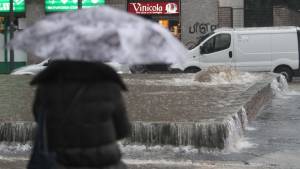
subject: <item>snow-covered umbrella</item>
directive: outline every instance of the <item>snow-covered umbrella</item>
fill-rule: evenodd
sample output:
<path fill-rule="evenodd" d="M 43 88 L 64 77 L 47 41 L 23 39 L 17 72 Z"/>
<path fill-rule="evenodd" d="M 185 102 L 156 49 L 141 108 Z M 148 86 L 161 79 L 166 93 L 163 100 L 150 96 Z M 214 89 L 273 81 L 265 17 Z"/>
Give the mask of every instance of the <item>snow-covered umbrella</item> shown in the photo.
<path fill-rule="evenodd" d="M 170 32 L 157 23 L 146 20 L 138 16 L 106 6 L 92 8 L 79 10 L 79 11 L 54 14 L 49 15 L 22 31 L 17 33 L 14 38 L 10 43 L 10 47 L 23 50 L 27 52 L 43 58 L 62 59 L 90 61 L 100 61 L 104 62 L 108 61 L 131 65 L 138 64 L 164 63 L 181 65 L 186 49 Z"/>

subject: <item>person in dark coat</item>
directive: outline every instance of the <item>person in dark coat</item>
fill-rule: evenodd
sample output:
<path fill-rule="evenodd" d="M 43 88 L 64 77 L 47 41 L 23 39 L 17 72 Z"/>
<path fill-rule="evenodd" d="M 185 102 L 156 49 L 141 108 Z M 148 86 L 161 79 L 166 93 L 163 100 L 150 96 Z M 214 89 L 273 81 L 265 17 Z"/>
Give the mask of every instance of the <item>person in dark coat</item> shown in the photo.
<path fill-rule="evenodd" d="M 33 109 L 35 119 L 38 119 L 39 113 L 45 113 L 45 119 L 48 150 L 55 153 L 55 158 L 59 168 L 74 169 L 107 169 L 120 169 L 127 167 L 121 160 L 121 152 L 116 141 L 124 138 L 130 134 L 130 123 L 128 119 L 126 110 L 121 91 L 126 91 L 127 89 L 119 75 L 110 67 L 103 63 L 95 63 L 82 61 L 78 61 L 56 60 L 58 61 L 52 61 L 46 69 L 40 73 L 32 80 L 31 84 L 37 86 Z M 35 149 L 32 154 L 34 157 Z"/>

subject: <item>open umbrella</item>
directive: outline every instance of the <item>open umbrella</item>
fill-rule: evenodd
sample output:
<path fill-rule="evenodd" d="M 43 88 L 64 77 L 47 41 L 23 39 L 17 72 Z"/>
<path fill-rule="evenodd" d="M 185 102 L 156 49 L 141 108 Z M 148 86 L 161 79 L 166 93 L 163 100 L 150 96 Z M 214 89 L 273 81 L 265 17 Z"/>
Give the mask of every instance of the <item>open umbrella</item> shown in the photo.
<path fill-rule="evenodd" d="M 54 59 L 65 59 L 91 61 L 100 61 L 104 62 L 109 61 L 130 65 L 139 64 L 164 63 L 173 64 L 182 64 L 186 49 L 170 32 L 157 23 L 146 20 L 138 16 L 106 6 L 99 7 L 79 10 L 79 11 L 54 14 L 47 16 L 21 32 L 16 33 L 15 38 L 10 42 L 10 46 L 14 48 L 21 49 L 37 56 L 44 58 L 52 57 Z"/>

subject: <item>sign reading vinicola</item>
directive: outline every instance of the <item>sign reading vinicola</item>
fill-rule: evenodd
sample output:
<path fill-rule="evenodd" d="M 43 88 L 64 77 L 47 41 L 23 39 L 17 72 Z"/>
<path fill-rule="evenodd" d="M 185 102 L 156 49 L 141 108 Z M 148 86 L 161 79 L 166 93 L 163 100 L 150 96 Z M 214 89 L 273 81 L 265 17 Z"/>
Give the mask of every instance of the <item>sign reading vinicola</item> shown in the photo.
<path fill-rule="evenodd" d="M 46 12 L 61 12 L 66 11 L 77 10 L 78 8 L 78 0 L 45 0 L 45 8 Z M 82 0 L 82 8 L 88 8 L 97 6 L 105 4 L 105 0 Z"/>
<path fill-rule="evenodd" d="M 25 12 L 25 0 L 13 0 L 13 6 L 14 12 Z M 0 12 L 10 12 L 10 0 L 0 0 Z"/>

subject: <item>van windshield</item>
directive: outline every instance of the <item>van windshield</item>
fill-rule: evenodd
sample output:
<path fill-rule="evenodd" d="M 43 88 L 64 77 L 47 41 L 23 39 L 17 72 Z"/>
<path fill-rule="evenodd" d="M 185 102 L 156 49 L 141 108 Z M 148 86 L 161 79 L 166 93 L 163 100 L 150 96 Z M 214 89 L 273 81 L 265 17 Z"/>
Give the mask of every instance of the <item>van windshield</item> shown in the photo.
<path fill-rule="evenodd" d="M 199 37 L 198 40 L 199 38 L 198 42 L 197 42 L 191 47 L 188 49 L 193 49 L 206 39 L 210 36 L 214 34 L 216 32 L 211 32 L 204 34 L 204 35 Z"/>

